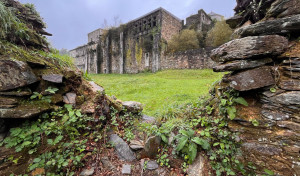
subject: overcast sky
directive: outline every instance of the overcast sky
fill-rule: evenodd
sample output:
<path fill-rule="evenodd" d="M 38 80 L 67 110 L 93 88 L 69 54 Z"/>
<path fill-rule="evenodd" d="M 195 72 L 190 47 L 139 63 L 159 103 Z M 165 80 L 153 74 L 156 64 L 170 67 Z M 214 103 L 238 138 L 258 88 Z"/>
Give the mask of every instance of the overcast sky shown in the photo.
<path fill-rule="evenodd" d="M 141 16 L 161 6 L 181 19 L 184 19 L 192 14 L 196 14 L 199 9 L 203 9 L 208 13 L 213 12 L 229 17 L 233 16 L 234 13 L 232 9 L 236 6 L 236 0 L 19 0 L 23 3 L 32 3 L 36 5 L 37 10 L 44 19 L 47 25 L 46 31 L 53 34 L 53 36 L 48 38 L 52 45 L 53 46 L 58 49 L 65 48 L 69 50 L 76 48 L 76 47 L 87 43 L 87 33 L 101 27 L 106 19 L 109 24 L 112 24 L 114 17 L 118 16 L 123 23 L 125 23 Z"/>

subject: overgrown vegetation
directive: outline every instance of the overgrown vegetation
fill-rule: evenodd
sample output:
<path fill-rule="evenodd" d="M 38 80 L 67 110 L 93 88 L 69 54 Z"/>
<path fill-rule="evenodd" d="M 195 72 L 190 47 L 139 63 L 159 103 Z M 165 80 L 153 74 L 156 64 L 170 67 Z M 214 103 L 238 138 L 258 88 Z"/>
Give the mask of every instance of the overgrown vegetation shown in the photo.
<path fill-rule="evenodd" d="M 184 51 L 188 50 L 195 49 L 199 48 L 199 43 L 197 34 L 195 30 L 185 29 L 186 30 L 182 30 L 179 34 L 174 35 L 168 44 L 168 52 L 174 53 L 175 52 Z"/>
<path fill-rule="evenodd" d="M 226 20 L 221 20 L 223 21 L 217 21 L 214 27 L 207 33 L 206 42 L 206 46 L 215 46 L 213 47 L 219 46 L 229 41 L 231 36 L 233 32 L 233 31 L 225 21 Z"/>

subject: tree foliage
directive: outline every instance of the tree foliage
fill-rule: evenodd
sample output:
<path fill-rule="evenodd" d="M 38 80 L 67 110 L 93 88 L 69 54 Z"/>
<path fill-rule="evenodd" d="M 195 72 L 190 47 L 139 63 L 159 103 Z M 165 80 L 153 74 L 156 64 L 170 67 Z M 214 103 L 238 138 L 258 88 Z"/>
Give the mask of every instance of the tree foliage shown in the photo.
<path fill-rule="evenodd" d="M 223 21 L 217 21 L 215 25 L 208 33 L 206 39 L 206 46 L 219 46 L 229 41 L 230 39 L 230 37 L 233 32 L 233 30 L 228 26 L 230 25 L 226 24 L 225 20 L 221 20 Z"/>
<path fill-rule="evenodd" d="M 173 36 L 171 40 L 169 41 L 168 46 L 168 51 L 172 53 L 174 52 L 190 50 L 191 49 L 195 49 L 199 48 L 199 43 L 197 35 L 197 32 L 193 30 L 188 29 L 184 29 L 186 30 L 182 30 L 179 34 Z"/>

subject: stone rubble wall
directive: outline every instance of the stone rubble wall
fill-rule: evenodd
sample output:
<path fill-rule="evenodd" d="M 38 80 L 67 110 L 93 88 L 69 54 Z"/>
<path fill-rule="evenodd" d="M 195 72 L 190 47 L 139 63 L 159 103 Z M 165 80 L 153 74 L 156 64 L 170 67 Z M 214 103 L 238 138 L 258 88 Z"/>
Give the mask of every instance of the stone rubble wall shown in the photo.
<path fill-rule="evenodd" d="M 201 49 L 187 50 L 189 51 L 179 52 L 162 56 L 161 63 L 161 69 L 199 69 L 212 68 L 214 64 L 210 57 L 210 49 L 208 48 L 199 48 Z"/>
<path fill-rule="evenodd" d="M 227 20 L 231 27 L 237 27 L 233 35 L 235 39 L 227 43 L 212 51 L 211 57 L 217 64 L 212 68 L 216 71 L 231 71 L 231 73 L 226 75 L 220 84 L 220 89 L 226 89 L 230 87 L 240 92 L 240 96 L 244 97 L 248 101 L 249 107 L 238 106 L 237 118 L 229 124 L 230 129 L 240 134 L 237 140 L 242 142 L 242 148 L 243 153 L 239 158 L 244 161 L 246 167 L 250 161 L 257 167 L 256 173 L 263 174 L 265 169 L 274 171 L 275 175 L 290 176 L 300 175 L 300 68 L 300 43 L 299 39 L 300 35 L 300 18 L 299 13 L 300 5 L 299 1 L 290 0 L 264 1 L 259 7 L 255 0 L 249 0 L 245 1 L 237 0 L 238 4 L 236 8 L 237 15 Z M 247 25 L 242 25 L 249 19 L 252 21 Z M 259 122 L 255 126 L 253 122 Z M 257 12 L 255 9 L 261 9 Z"/>

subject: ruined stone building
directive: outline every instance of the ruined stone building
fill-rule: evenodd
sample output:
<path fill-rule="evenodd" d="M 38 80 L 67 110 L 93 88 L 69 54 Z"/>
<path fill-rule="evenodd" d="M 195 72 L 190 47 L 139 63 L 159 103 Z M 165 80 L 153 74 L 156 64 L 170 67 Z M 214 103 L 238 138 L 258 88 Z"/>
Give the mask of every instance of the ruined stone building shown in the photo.
<path fill-rule="evenodd" d="M 196 51 L 185 52 L 169 55 L 167 55 L 163 52 L 166 50 L 168 41 L 172 38 L 173 35 L 177 34 L 185 27 L 196 26 L 198 30 L 208 29 L 208 26 L 212 23 L 212 19 L 202 10 L 199 10 L 198 14 L 192 16 L 186 19 L 186 26 L 183 21 L 163 8 L 159 8 L 116 28 L 112 28 L 108 30 L 98 29 L 88 34 L 88 44 L 76 48 L 70 51 L 70 55 L 75 58 L 75 65 L 82 70 L 91 73 L 136 73 L 146 71 L 150 71 L 155 72 L 161 69 L 208 68 L 211 63 L 206 49 L 200 49 Z"/>

